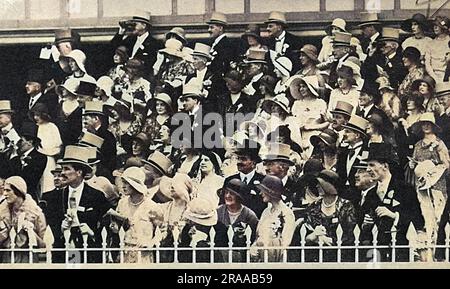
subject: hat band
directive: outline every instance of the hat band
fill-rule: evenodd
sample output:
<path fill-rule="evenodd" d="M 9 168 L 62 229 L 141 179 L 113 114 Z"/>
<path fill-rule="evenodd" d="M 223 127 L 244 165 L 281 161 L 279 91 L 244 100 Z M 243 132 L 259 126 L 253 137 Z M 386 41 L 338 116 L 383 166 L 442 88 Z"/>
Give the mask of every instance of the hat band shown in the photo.
<path fill-rule="evenodd" d="M 206 219 L 210 218 L 214 216 L 214 211 L 212 211 L 206 215 L 203 215 L 191 212 L 187 213 L 190 214 L 188 215 L 194 218 L 201 219 Z"/>
<path fill-rule="evenodd" d="M 355 125 L 351 124 L 347 124 L 347 125 L 343 127 L 354 130 L 365 135 L 366 135 L 366 133 L 362 128 L 358 127 Z"/>
<path fill-rule="evenodd" d="M 148 164 L 154 167 L 158 170 L 164 175 L 167 175 L 166 170 L 165 170 L 158 164 L 154 161 L 152 160 L 144 160 L 143 162 Z"/>
<path fill-rule="evenodd" d="M 333 113 L 338 114 L 344 114 L 349 116 L 352 115 L 348 112 L 341 109 L 336 109 L 332 111 L 330 111 L 333 115 Z"/>

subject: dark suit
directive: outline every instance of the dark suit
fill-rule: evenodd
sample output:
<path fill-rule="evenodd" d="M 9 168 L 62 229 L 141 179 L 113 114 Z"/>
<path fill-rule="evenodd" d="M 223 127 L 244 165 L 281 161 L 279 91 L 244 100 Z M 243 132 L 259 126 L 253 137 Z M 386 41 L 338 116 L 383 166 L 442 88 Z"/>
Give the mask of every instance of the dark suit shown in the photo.
<path fill-rule="evenodd" d="M 338 174 L 343 185 L 351 188 L 355 186 L 355 176 L 357 169 L 353 167 L 359 165 L 360 161 L 368 156 L 368 150 L 367 145 L 363 143 L 354 161 L 351 165 L 349 170 L 347 170 L 347 165 L 349 158 L 350 150 L 348 146 L 339 148 L 337 156 L 336 171 Z M 343 198 L 353 201 L 359 196 L 352 194 L 352 190 L 343 190 L 341 193 Z"/>
<path fill-rule="evenodd" d="M 383 122 L 383 127 L 388 134 L 387 135 L 391 137 L 393 137 L 393 129 L 394 129 L 393 125 L 391 121 L 387 115 L 383 110 L 379 108 L 375 105 L 373 105 L 368 112 L 363 115 L 362 111 L 359 106 L 355 114 L 359 116 L 368 119 L 373 115 L 376 114 L 382 118 Z"/>
<path fill-rule="evenodd" d="M 20 176 L 24 179 L 27 184 L 28 193 L 32 196 L 34 200 L 38 202 L 40 195 L 40 189 L 38 186 L 44 171 L 47 164 L 47 157 L 39 152 L 35 149 L 33 149 L 24 160 L 25 164 L 23 166 L 19 155 L 15 157 L 5 164 L 9 166 L 9 176 Z"/>
<path fill-rule="evenodd" d="M 251 180 L 247 181 L 249 194 L 245 195 L 244 198 L 243 204 L 255 212 L 256 216 L 260 218 L 263 211 L 266 209 L 267 205 L 268 204 L 264 203 L 258 189 L 255 184 L 256 181 L 261 182 L 265 177 L 261 174 L 256 172 Z M 242 181 L 240 177 L 240 173 L 229 177 L 224 181 L 225 185 L 229 181 L 233 179 L 238 179 Z M 224 203 L 222 199 L 220 203 Z"/>
<path fill-rule="evenodd" d="M 109 174 L 115 169 L 117 153 L 116 140 L 113 134 L 108 130 L 106 126 L 103 125 L 94 133 L 98 136 L 104 139 L 104 143 L 100 149 L 101 157 L 100 155 L 101 162 L 105 168 L 109 170 Z M 107 178 L 112 179 L 108 174 Z"/>
<path fill-rule="evenodd" d="M 255 97 L 250 96 L 242 92 L 236 103 L 232 104 L 231 93 L 227 92 L 218 97 L 218 102 L 219 112 L 223 117 L 228 113 L 237 114 L 235 113 L 240 113 L 244 114 L 251 113 L 256 111 L 256 101 Z"/>
<path fill-rule="evenodd" d="M 292 71 L 294 72 L 299 70 L 301 65 L 299 59 L 300 54 L 300 50 L 302 47 L 302 43 L 300 39 L 296 36 L 286 31 L 284 43 L 285 44 L 289 45 L 285 52 L 282 56 L 285 56 L 290 59 L 293 65 Z M 275 38 L 271 38 L 267 39 L 267 47 L 271 50 L 275 51 L 276 43 L 277 42 Z"/>
<path fill-rule="evenodd" d="M 38 103 L 45 104 L 52 119 L 55 119 L 57 116 L 57 110 L 55 109 L 58 105 L 58 96 L 52 91 L 43 94 L 34 102 L 33 107 L 29 107 L 30 100 L 30 96 L 23 97 L 23 100 L 18 100 L 16 104 L 17 106 L 17 114 L 14 118 L 14 125 L 19 131 L 22 126 L 24 122 L 29 122 L 34 123 L 34 120 L 29 118 L 29 111 L 33 109 L 34 106 Z"/>
<path fill-rule="evenodd" d="M 209 65 L 209 69 L 222 76 L 229 71 L 230 67 L 230 63 L 236 59 L 238 54 L 237 49 L 235 46 L 227 36 L 225 36 L 213 47 L 214 40 L 213 39 L 209 45 L 213 46 L 212 47 L 211 52 L 213 59 Z"/>
<path fill-rule="evenodd" d="M 450 115 L 448 114 L 444 114 L 436 118 L 436 124 L 442 129 L 440 134 L 438 135 L 445 144 L 448 150 L 449 149 L 450 151 Z"/>
<path fill-rule="evenodd" d="M 366 60 L 362 63 L 361 68 L 361 74 L 362 78 L 369 82 L 373 82 L 379 77 L 378 72 L 376 66 L 382 64 L 384 61 L 384 56 L 378 48 L 376 48 L 376 49 L 372 56 L 367 56 Z M 365 38 L 362 42 L 362 47 L 365 53 L 369 52 L 368 51 L 368 46 L 370 42 L 370 40 Z M 377 40 L 381 39 L 381 35 L 379 35 L 376 39 L 373 45 L 377 45 Z"/>
<path fill-rule="evenodd" d="M 408 73 L 408 71 L 404 66 L 401 53 L 397 52 L 393 58 L 391 59 L 384 57 L 384 59 L 381 59 L 381 65 L 380 65 L 388 75 L 389 77 L 389 81 L 392 87 L 396 91 L 397 91 L 399 86 L 402 82 Z"/>
<path fill-rule="evenodd" d="M 90 237 L 88 240 L 88 248 L 100 248 L 102 241 L 101 232 L 102 228 L 97 226 L 101 219 L 111 207 L 103 193 L 91 187 L 85 183 L 78 208 L 77 214 L 80 222 L 80 224 L 85 223 L 94 231 L 94 237 Z M 57 241 L 57 236 L 63 239 L 63 234 L 60 229 L 63 220 L 68 208 L 69 188 L 65 188 L 62 192 L 57 190 L 44 194 L 43 198 L 46 202 L 46 208 L 44 211 L 46 218 L 49 218 L 49 225 L 53 226 L 57 229 L 54 233 L 55 239 L 55 245 L 63 245 L 66 241 L 60 239 Z M 88 255 L 88 262 L 101 262 L 101 254 L 95 252 Z M 57 228 L 59 225 L 59 231 Z"/>
<path fill-rule="evenodd" d="M 64 146 L 75 144 L 77 143 L 81 135 L 82 131 L 82 109 L 79 107 L 69 115 L 65 115 L 61 109 L 58 109 L 58 116 L 55 122 L 60 132 L 61 138 Z"/>
<path fill-rule="evenodd" d="M 142 60 L 144 63 L 145 68 L 145 72 L 149 74 L 149 75 L 153 75 L 153 66 L 156 62 L 157 56 L 158 51 L 163 47 L 154 37 L 149 34 L 149 36 L 145 40 L 142 45 L 135 54 L 134 58 Z M 137 40 L 137 36 L 129 36 L 125 37 L 125 39 L 123 35 L 116 34 L 112 40 L 111 43 L 114 49 L 120 46 L 125 46 L 128 50 L 130 58 L 135 44 Z"/>

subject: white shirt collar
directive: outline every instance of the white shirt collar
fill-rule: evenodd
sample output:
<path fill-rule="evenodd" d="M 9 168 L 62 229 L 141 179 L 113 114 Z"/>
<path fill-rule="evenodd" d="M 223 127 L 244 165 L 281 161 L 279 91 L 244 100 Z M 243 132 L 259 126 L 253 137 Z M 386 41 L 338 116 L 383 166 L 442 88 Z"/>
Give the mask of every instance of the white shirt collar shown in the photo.
<path fill-rule="evenodd" d="M 255 174 L 256 170 L 256 169 L 247 174 L 245 174 L 241 172 L 239 173 L 241 181 L 242 181 L 246 178 L 247 178 L 247 182 L 251 182 L 249 181 L 252 180 Z"/>
<path fill-rule="evenodd" d="M 276 41 L 280 41 L 284 39 L 286 35 L 286 31 L 284 31 L 280 34 L 281 35 L 275 38 Z"/>
<path fill-rule="evenodd" d="M 22 158 L 24 158 L 28 156 L 34 149 L 34 148 L 31 149 L 25 152 L 22 156 Z"/>
<path fill-rule="evenodd" d="M 137 40 L 141 43 L 143 43 L 149 35 L 149 32 L 145 32 L 145 33 L 137 37 Z"/>
<path fill-rule="evenodd" d="M 192 112 L 189 112 L 189 115 L 195 115 L 200 108 L 200 107 L 201 106 L 197 105 L 193 108 Z"/>
<path fill-rule="evenodd" d="M 363 107 L 361 105 L 360 109 L 363 110 L 363 108 L 365 113 L 364 117 L 367 117 L 367 115 L 372 108 L 373 108 L 374 104 L 370 104 L 369 106 Z"/>
<path fill-rule="evenodd" d="M 37 101 L 42 95 L 41 91 L 40 93 L 39 93 L 36 95 L 32 97 L 30 97 L 30 101 L 33 101 L 33 103 Z"/>
<path fill-rule="evenodd" d="M 262 77 L 264 75 L 262 72 L 258 74 L 253 77 L 251 81 L 252 83 L 255 82 L 259 81 Z"/>
<path fill-rule="evenodd" d="M 223 35 L 218 36 L 213 43 L 212 48 L 213 48 L 227 35 L 225 34 L 221 34 Z"/>
<path fill-rule="evenodd" d="M 283 186 L 285 186 L 288 180 L 288 176 L 285 176 L 282 180 Z"/>
<path fill-rule="evenodd" d="M 76 191 L 76 196 L 75 194 L 77 205 L 78 208 L 80 202 L 82 193 L 84 189 L 84 180 L 78 187 L 74 188 L 73 188 L 70 186 L 68 186 L 69 190 L 69 199 L 68 201 L 69 203 L 70 201 L 70 197 L 73 192 Z M 68 206 L 70 207 L 70 202 Z"/>
<path fill-rule="evenodd" d="M 392 59 L 396 56 L 396 52 L 393 53 L 388 56 L 389 61 L 390 60 Z"/>
<path fill-rule="evenodd" d="M 371 43 L 375 42 L 377 38 L 380 34 L 381 33 L 377 32 L 375 34 L 370 37 L 370 39 Z"/>
<path fill-rule="evenodd" d="M 348 148 L 351 149 L 355 149 L 361 147 L 362 147 L 363 143 L 364 142 L 360 141 L 353 145 L 349 144 Z"/>
<path fill-rule="evenodd" d="M 8 125 L 1 129 L 2 131 L 6 133 L 10 131 L 10 130 L 14 128 L 13 127 L 12 123 L 9 123 Z"/>
<path fill-rule="evenodd" d="M 233 105 L 238 101 L 241 95 L 241 92 L 240 92 L 236 94 L 230 93 L 231 101 Z"/>

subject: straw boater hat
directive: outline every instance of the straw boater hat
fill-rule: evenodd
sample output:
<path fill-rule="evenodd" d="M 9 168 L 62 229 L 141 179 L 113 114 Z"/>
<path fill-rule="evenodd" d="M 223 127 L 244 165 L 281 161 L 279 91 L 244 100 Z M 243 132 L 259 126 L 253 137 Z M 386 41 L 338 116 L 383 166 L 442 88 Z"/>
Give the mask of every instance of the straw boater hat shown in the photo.
<path fill-rule="evenodd" d="M 141 168 L 135 167 L 130 167 L 125 170 L 121 176 L 121 178 L 125 181 L 137 191 L 143 195 L 146 195 L 148 190 L 145 184 L 146 177 L 145 173 Z"/>
<path fill-rule="evenodd" d="M 398 43 L 399 42 L 400 34 L 400 30 L 395 28 L 389 27 L 383 27 L 381 37 L 377 40 L 378 42 L 393 41 Z"/>
<path fill-rule="evenodd" d="M 381 23 L 379 20 L 378 15 L 377 13 L 369 12 L 361 12 L 360 24 L 358 26 L 362 28 L 362 27 L 372 25 L 381 25 Z"/>
<path fill-rule="evenodd" d="M 100 159 L 98 158 L 99 152 L 97 148 L 95 147 L 88 146 L 84 148 L 88 149 L 87 150 L 88 160 L 89 165 L 94 168 L 94 166 L 100 163 Z"/>
<path fill-rule="evenodd" d="M 291 151 L 291 147 L 287 144 L 279 143 L 269 143 L 268 148 L 267 154 L 264 156 L 263 161 L 280 161 L 288 163 L 290 165 L 294 165 L 294 163 L 290 158 Z"/>
<path fill-rule="evenodd" d="M 229 23 L 227 23 L 227 18 L 225 14 L 220 12 L 213 12 L 210 18 L 206 23 L 209 24 L 214 24 L 218 25 L 225 26 Z"/>
<path fill-rule="evenodd" d="M 450 82 L 438 82 L 436 85 L 435 90 L 435 94 L 437 97 L 446 96 L 450 94 Z"/>
<path fill-rule="evenodd" d="M 284 187 L 281 179 L 275 176 L 267 175 L 263 179 L 260 183 L 256 182 L 255 183 L 256 187 L 260 190 L 261 194 L 264 193 L 270 196 L 271 199 L 280 200 L 282 200 L 282 196 L 284 192 Z"/>
<path fill-rule="evenodd" d="M 245 64 L 258 63 L 266 64 L 266 55 L 267 51 L 263 49 L 257 48 L 250 48 L 248 51 L 247 59 L 243 59 L 245 60 L 243 61 Z"/>
<path fill-rule="evenodd" d="M 218 217 L 216 209 L 212 203 L 208 200 L 203 198 L 195 198 L 188 203 L 184 216 L 185 218 L 194 222 L 195 223 L 205 226 L 213 226 L 217 224 Z"/>
<path fill-rule="evenodd" d="M 80 146 L 89 147 L 94 147 L 100 150 L 104 142 L 104 139 L 101 137 L 87 131 L 85 131 L 79 143 Z"/>
<path fill-rule="evenodd" d="M 89 157 L 88 149 L 83 147 L 70 145 L 66 147 L 63 159 L 57 162 L 61 165 L 70 164 L 77 164 L 82 166 L 88 170 L 88 171 L 92 171 L 92 167 L 89 165 L 89 161 L 88 157 Z"/>
<path fill-rule="evenodd" d="M 343 32 L 336 32 L 334 35 L 332 42 L 333 46 L 345 46 L 350 47 L 351 45 L 352 34 L 351 33 Z"/>
<path fill-rule="evenodd" d="M 338 101 L 334 110 L 330 111 L 330 113 L 335 114 L 339 114 L 344 115 L 350 117 L 353 111 L 354 107 L 350 103 L 343 101 Z"/>
<path fill-rule="evenodd" d="M 307 86 L 309 90 L 314 96 L 318 97 L 319 95 L 318 91 L 317 90 L 319 86 L 318 81 L 316 76 L 306 76 L 304 77 L 300 75 L 294 75 L 286 82 L 286 86 L 288 86 L 290 90 L 291 95 L 295 98 L 301 98 L 300 91 L 299 93 L 298 87 L 301 82 L 304 82 Z"/>
<path fill-rule="evenodd" d="M 187 82 L 189 83 L 183 85 L 182 91 L 182 95 L 180 98 L 180 100 L 190 97 L 194 99 L 200 99 L 200 101 L 203 97 L 203 94 L 200 87 L 197 85 L 191 82 Z"/>
<path fill-rule="evenodd" d="M 72 51 L 66 56 L 62 56 L 60 57 L 66 58 L 70 58 L 74 60 L 77 64 L 80 69 L 81 70 L 86 73 L 85 63 L 86 61 L 86 56 L 84 52 L 80 50 L 76 49 Z"/>
<path fill-rule="evenodd" d="M 103 102 L 97 101 L 86 101 L 85 106 L 83 113 L 83 115 L 97 115 L 104 116 L 103 106 Z"/>
<path fill-rule="evenodd" d="M 166 40 L 164 49 L 159 50 L 159 52 L 177 57 L 182 58 L 184 57 L 184 53 L 182 52 L 183 46 L 182 42 L 176 39 L 172 39 L 174 38 Z"/>
<path fill-rule="evenodd" d="M 11 114 L 15 112 L 11 109 L 11 102 L 8 100 L 1 100 L 0 103 L 0 114 L 6 113 Z"/>
<path fill-rule="evenodd" d="M 369 124 L 368 120 L 356 115 L 352 115 L 350 119 L 346 125 L 343 125 L 344 128 L 349 129 L 356 132 L 361 134 L 365 137 L 367 136 L 366 131 L 367 128 Z"/>
<path fill-rule="evenodd" d="M 204 57 L 208 59 L 212 59 L 212 57 L 210 54 L 211 46 L 198 42 L 195 45 L 192 55 L 195 56 L 199 56 Z"/>
<path fill-rule="evenodd" d="M 149 156 L 147 160 L 143 160 L 144 163 L 153 167 L 159 171 L 162 175 L 167 175 L 169 174 L 169 170 L 172 166 L 173 164 L 171 160 L 166 156 L 160 152 L 159 151 L 155 151 L 154 153 Z"/>
<path fill-rule="evenodd" d="M 74 40 L 71 29 L 60 29 L 55 31 L 55 42 L 53 42 L 57 45 L 64 42 L 73 42 Z"/>
<path fill-rule="evenodd" d="M 284 93 L 276 95 L 274 98 L 272 98 L 265 100 L 264 101 L 262 104 L 263 109 L 267 111 L 269 111 L 269 107 L 268 106 L 274 103 L 278 105 L 280 107 L 288 114 L 292 113 L 291 112 L 290 106 L 289 104 L 289 100 Z"/>
<path fill-rule="evenodd" d="M 269 17 L 268 16 L 268 20 L 265 21 L 265 24 L 274 23 L 280 24 L 284 26 L 288 25 L 287 24 L 285 13 L 278 11 L 271 11 Z"/>
<path fill-rule="evenodd" d="M 177 39 L 182 42 L 184 46 L 188 43 L 185 36 L 186 34 L 185 30 L 181 27 L 173 27 L 166 35 L 166 39 L 170 39 L 171 36 L 175 36 L 176 38 Z"/>
<path fill-rule="evenodd" d="M 141 12 L 143 13 L 138 13 L 130 20 L 133 22 L 138 22 L 146 24 L 150 26 L 152 25 L 151 20 L 151 14 L 148 12 Z"/>

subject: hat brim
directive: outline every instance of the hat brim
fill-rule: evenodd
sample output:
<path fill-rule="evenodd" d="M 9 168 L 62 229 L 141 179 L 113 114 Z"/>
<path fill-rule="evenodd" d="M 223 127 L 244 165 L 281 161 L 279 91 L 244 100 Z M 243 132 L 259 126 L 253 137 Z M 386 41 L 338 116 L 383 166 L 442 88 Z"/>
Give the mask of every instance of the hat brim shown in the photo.
<path fill-rule="evenodd" d="M 424 31 L 425 32 L 427 32 L 430 28 L 430 24 L 427 20 L 423 21 L 418 21 L 414 19 L 411 18 L 404 21 L 403 22 L 401 25 L 401 29 L 404 31 L 412 33 L 412 29 L 411 27 L 412 25 L 412 22 L 416 22 Z"/>
<path fill-rule="evenodd" d="M 263 161 L 279 161 L 284 162 L 292 166 L 296 164 L 291 160 L 289 158 L 283 157 L 276 155 L 266 155 L 263 159 Z"/>
<path fill-rule="evenodd" d="M 169 32 L 167 33 L 166 34 L 166 39 L 170 39 L 168 38 L 173 35 L 174 36 L 182 42 L 185 47 L 188 43 L 188 42 L 185 37 L 181 36 L 181 35 L 174 32 Z"/>
<path fill-rule="evenodd" d="M 310 59 L 317 64 L 317 63 L 321 62 L 318 60 L 318 56 L 314 55 L 308 51 L 302 48 L 301 50 L 300 48 L 300 52 L 303 53 Z"/>
<path fill-rule="evenodd" d="M 367 133 L 359 128 L 353 126 L 343 125 L 342 127 L 353 131 L 361 134 L 365 137 L 369 136 L 367 134 Z"/>
<path fill-rule="evenodd" d="M 379 21 L 367 21 L 369 22 L 364 22 L 359 24 L 359 25 L 356 26 L 359 27 L 361 28 L 362 27 L 374 25 L 379 25 L 383 24 Z"/>
<path fill-rule="evenodd" d="M 65 56 L 61 55 L 60 58 L 61 59 L 69 59 L 69 58 L 74 60 L 79 68 L 85 73 L 87 73 L 85 66 L 83 63 L 79 63 L 81 62 L 77 59 L 70 56 L 71 55 Z"/>
<path fill-rule="evenodd" d="M 265 60 L 248 60 L 247 59 L 243 60 L 243 63 L 246 64 L 267 64 L 267 61 Z"/>
<path fill-rule="evenodd" d="M 316 146 L 320 140 L 321 141 L 324 142 L 328 147 L 335 146 L 336 146 L 336 143 L 333 144 L 331 143 L 327 140 L 322 137 L 323 136 L 318 135 L 314 135 L 310 137 L 310 141 L 313 146 Z"/>
<path fill-rule="evenodd" d="M 135 181 L 136 180 L 131 179 L 128 177 L 122 175 L 121 178 L 131 185 L 135 190 L 143 195 L 146 195 L 148 190 L 146 186 Z"/>
<path fill-rule="evenodd" d="M 175 50 L 164 48 L 166 49 L 159 50 L 160 53 L 162 53 L 174 56 L 181 58 L 185 57 L 184 56 L 184 54 L 182 52 Z"/>
<path fill-rule="evenodd" d="M 88 169 L 89 172 L 92 172 L 93 169 L 89 164 L 79 160 L 63 160 L 65 159 L 58 161 L 57 164 L 63 165 L 67 165 L 76 164 L 81 165 L 87 169 Z"/>
<path fill-rule="evenodd" d="M 90 115 L 94 115 L 105 116 L 105 113 L 96 111 L 86 111 L 82 113 L 83 116 Z"/>
<path fill-rule="evenodd" d="M 330 111 L 331 114 L 335 114 L 344 115 L 350 117 L 351 117 L 351 114 L 347 112 L 343 111 L 341 111 L 334 110 Z"/>
<path fill-rule="evenodd" d="M 322 187 L 322 188 L 325 193 L 325 194 L 330 195 L 338 195 L 338 192 L 334 185 L 326 181 L 319 177 L 317 179 L 318 184 Z M 323 200 L 322 201 L 323 203 Z"/>
<path fill-rule="evenodd" d="M 142 160 L 143 163 L 151 166 L 159 171 L 163 176 L 167 176 L 168 172 L 165 171 L 160 165 L 155 162 L 151 160 Z"/>
<path fill-rule="evenodd" d="M 266 192 L 267 193 L 272 197 L 279 197 L 277 198 L 282 199 L 282 192 L 276 192 L 273 190 L 264 185 L 265 184 L 260 183 L 255 185 L 260 191 L 260 193 Z"/>
<path fill-rule="evenodd" d="M 427 120 L 420 121 L 420 119 L 417 123 L 419 124 L 417 125 L 422 125 L 422 123 L 428 123 L 433 124 L 431 125 L 435 128 L 436 132 L 440 133 L 442 132 L 442 128 L 435 123 L 431 121 Z"/>
<path fill-rule="evenodd" d="M 132 22 L 136 22 L 146 24 L 150 26 L 152 26 L 152 23 L 147 19 L 134 18 L 128 21 Z"/>
<path fill-rule="evenodd" d="M 280 20 L 276 19 L 269 19 L 265 21 L 264 24 L 274 23 L 282 25 L 286 27 L 288 25 L 287 21 Z"/>
<path fill-rule="evenodd" d="M 185 216 L 187 219 L 192 221 L 198 224 L 206 226 L 213 226 L 217 224 L 218 220 L 218 218 L 217 213 L 215 213 L 210 217 L 204 218 L 206 219 L 199 218 L 190 214 L 190 212 L 186 212 Z"/>
<path fill-rule="evenodd" d="M 227 26 L 228 24 L 229 23 L 217 20 L 210 20 L 205 23 L 207 24 L 214 24 L 223 26 Z"/>
<path fill-rule="evenodd" d="M 0 110 L 0 114 L 8 113 L 9 114 L 13 114 L 14 112 L 14 110 L 8 109 L 4 110 Z"/>
<path fill-rule="evenodd" d="M 284 105 L 282 105 L 278 102 L 277 102 L 272 99 L 269 99 L 265 100 L 262 104 L 263 109 L 267 109 L 268 110 L 267 104 L 268 105 L 269 103 L 273 103 L 277 105 L 283 109 L 287 114 L 291 114 L 291 113 L 288 108 L 284 107 Z"/>
<path fill-rule="evenodd" d="M 193 51 L 192 56 L 197 56 L 204 57 L 208 59 L 212 59 L 212 57 L 213 56 L 202 53 L 196 52 L 194 52 Z"/>

